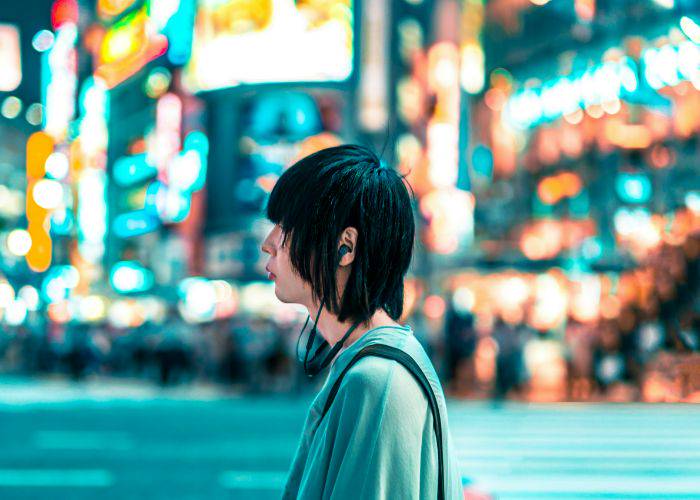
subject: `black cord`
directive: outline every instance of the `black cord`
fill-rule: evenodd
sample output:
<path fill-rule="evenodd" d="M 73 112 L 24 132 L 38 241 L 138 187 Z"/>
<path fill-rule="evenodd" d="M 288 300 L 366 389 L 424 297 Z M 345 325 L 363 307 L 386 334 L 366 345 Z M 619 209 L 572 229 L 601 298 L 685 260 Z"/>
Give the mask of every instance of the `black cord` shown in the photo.
<path fill-rule="evenodd" d="M 304 361 L 304 370 L 307 375 L 311 376 L 313 375 L 309 375 L 308 364 L 308 359 L 309 353 L 315 339 L 316 332 L 319 318 L 324 305 L 324 301 L 322 301 L 320 306 L 312 329 L 309 334 L 307 341 L 307 343 Z M 322 352 L 327 347 L 327 343 L 323 343 L 321 347 L 318 348 L 316 352 L 312 358 L 312 362 L 320 352 Z"/>

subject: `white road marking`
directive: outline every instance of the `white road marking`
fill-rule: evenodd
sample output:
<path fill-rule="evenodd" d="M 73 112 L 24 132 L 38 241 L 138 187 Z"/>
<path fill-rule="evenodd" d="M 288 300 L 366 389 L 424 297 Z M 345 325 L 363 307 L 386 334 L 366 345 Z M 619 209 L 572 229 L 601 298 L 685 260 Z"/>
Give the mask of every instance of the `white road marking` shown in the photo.
<path fill-rule="evenodd" d="M 0 469 L 0 487 L 45 487 L 104 488 L 112 486 L 114 482 L 113 476 L 109 471 L 102 469 Z"/>
<path fill-rule="evenodd" d="M 246 471 L 235 470 L 231 471 L 225 471 L 219 475 L 219 482 L 222 487 L 227 489 L 246 490 L 281 490 L 284 486 L 288 472 L 286 471 Z"/>

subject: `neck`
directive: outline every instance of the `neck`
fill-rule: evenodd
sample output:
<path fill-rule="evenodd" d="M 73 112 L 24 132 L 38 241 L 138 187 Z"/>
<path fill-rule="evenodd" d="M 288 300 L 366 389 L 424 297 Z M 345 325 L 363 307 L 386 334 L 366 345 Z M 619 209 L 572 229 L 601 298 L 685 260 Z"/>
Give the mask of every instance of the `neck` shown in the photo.
<path fill-rule="evenodd" d="M 319 318 L 318 322 L 317 331 L 332 348 L 341 339 L 352 326 L 355 323 L 351 320 L 342 322 L 325 307 Z M 368 321 L 357 326 L 345 343 L 346 348 L 368 331 L 381 326 L 400 326 L 384 310 L 379 309 L 372 315 Z M 318 313 L 318 303 L 312 308 L 308 308 L 313 321 Z"/>

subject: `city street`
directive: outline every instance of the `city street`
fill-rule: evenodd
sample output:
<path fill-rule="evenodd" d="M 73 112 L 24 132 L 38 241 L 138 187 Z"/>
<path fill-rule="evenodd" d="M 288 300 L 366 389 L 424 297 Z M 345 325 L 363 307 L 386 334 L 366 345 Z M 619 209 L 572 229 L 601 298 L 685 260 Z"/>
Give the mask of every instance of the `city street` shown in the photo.
<path fill-rule="evenodd" d="M 214 390 L 196 389 L 159 390 L 141 385 L 118 384 L 72 385 L 62 382 L 15 382 L 0 384 L 0 499 L 119 499 L 126 498 L 175 499 L 216 498 L 259 499 L 278 498 L 310 398 L 224 396 Z M 577 498 L 700 498 L 700 410 L 688 405 L 535 405 L 450 402 L 450 423 L 466 480 L 499 499 L 536 498 L 572 499 Z"/>
<path fill-rule="evenodd" d="M 411 389 L 382 365 L 358 373 L 357 395 L 343 398 L 361 416 L 334 419 L 336 406 L 301 458 L 288 496 L 308 500 L 412 500 L 440 479 L 447 496 L 460 496 L 459 466 L 465 498 L 447 500 L 700 499 L 700 0 L 0 0 L 0 500 L 119 500 L 280 499 L 310 405 L 334 359 L 360 354 L 408 356 L 451 397 L 446 407 L 453 446 L 436 467 L 429 423 L 416 418 L 416 397 L 393 389 Z M 334 448 L 346 431 L 358 452 Z M 386 411 L 375 409 L 376 394 L 391 395 Z"/>

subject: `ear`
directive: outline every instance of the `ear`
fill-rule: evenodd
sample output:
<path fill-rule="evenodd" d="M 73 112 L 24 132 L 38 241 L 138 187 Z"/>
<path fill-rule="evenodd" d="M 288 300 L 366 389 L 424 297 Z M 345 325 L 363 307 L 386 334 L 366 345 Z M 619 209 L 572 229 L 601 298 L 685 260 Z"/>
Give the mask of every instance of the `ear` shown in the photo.
<path fill-rule="evenodd" d="M 340 261 L 340 266 L 346 266 L 350 264 L 354 261 L 355 255 L 355 251 L 357 242 L 358 232 L 356 228 L 352 227 L 348 227 L 343 230 L 339 239 L 338 246 L 337 244 L 339 250 L 342 245 L 345 245 L 351 250 L 343 256 Z"/>

